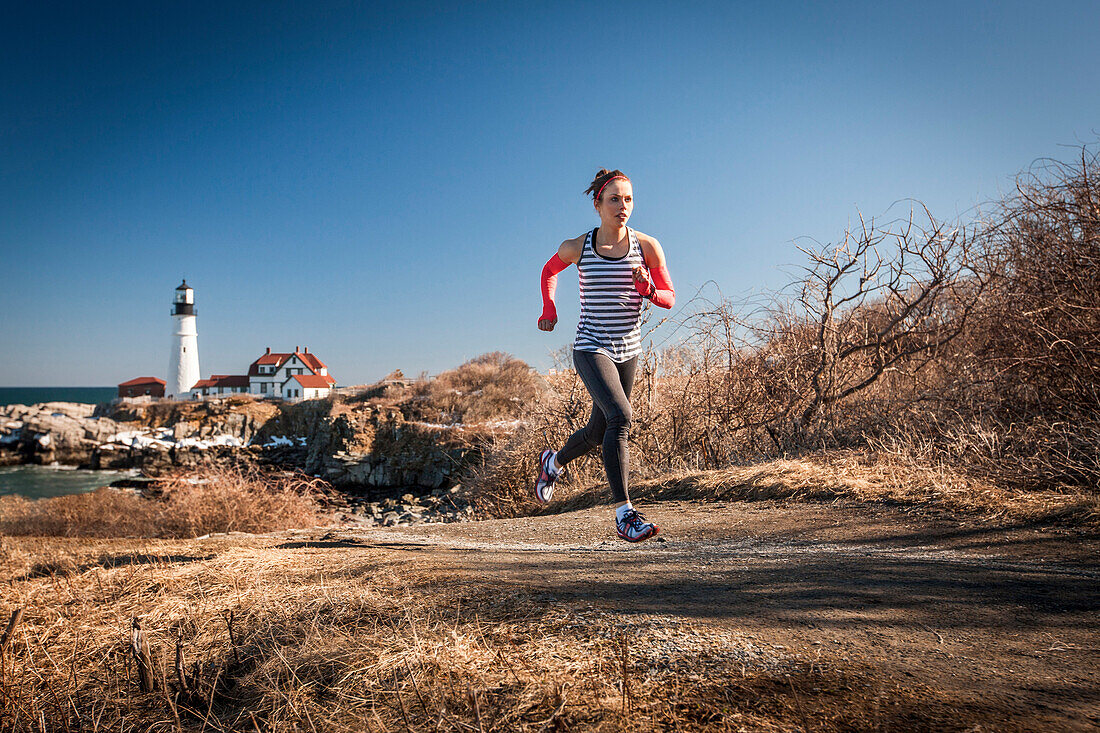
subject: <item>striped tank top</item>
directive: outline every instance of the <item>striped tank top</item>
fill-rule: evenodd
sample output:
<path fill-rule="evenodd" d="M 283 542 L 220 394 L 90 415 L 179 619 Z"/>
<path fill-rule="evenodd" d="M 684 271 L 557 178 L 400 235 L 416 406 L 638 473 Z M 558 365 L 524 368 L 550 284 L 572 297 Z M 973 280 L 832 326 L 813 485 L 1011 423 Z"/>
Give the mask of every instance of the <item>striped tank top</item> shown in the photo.
<path fill-rule="evenodd" d="M 601 353 L 619 364 L 641 353 L 640 314 L 643 298 L 634 287 L 632 269 L 636 266 L 645 266 L 644 259 L 635 231 L 628 228 L 629 249 L 621 258 L 608 258 L 597 253 L 594 248 L 597 228 L 586 235 L 580 259 L 577 264 L 579 275 L 580 316 L 573 348 L 578 351 Z"/>

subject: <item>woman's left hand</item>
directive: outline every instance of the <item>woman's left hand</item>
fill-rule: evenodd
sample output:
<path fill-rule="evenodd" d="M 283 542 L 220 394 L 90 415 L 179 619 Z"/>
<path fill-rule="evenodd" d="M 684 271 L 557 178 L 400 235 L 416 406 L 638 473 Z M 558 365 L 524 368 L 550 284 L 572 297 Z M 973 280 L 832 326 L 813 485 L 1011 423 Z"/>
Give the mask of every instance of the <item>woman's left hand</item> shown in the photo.
<path fill-rule="evenodd" d="M 653 291 L 655 286 L 650 276 L 648 269 L 642 266 L 635 266 L 632 271 L 635 288 L 642 296 L 649 296 Z"/>

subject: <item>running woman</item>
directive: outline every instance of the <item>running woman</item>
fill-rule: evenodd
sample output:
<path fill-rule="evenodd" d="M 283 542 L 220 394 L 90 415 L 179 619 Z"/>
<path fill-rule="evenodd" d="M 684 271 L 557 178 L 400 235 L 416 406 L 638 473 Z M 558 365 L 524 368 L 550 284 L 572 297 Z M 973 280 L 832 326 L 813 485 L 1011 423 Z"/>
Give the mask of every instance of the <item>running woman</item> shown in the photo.
<path fill-rule="evenodd" d="M 558 321 L 554 299 L 557 274 L 576 263 L 579 273 L 580 317 L 573 347 L 573 363 L 594 402 L 588 425 L 573 434 L 559 451 L 545 450 L 540 457 L 534 492 L 538 502 L 546 505 L 551 500 L 555 482 L 568 463 L 602 445 L 605 470 L 615 504 L 618 536 L 633 543 L 655 537 L 660 529 L 634 509 L 628 495 L 628 438 L 631 414 L 629 399 L 640 351 L 640 320 L 643 298 L 665 309 L 673 307 L 675 296 L 662 248 L 656 239 L 626 227 L 634 206 L 631 180 L 619 170 L 601 169 L 584 193 L 591 194 L 601 225 L 592 231 L 562 243 L 558 251 L 543 267 L 541 281 L 543 312 L 538 322 L 539 330 L 552 331 Z"/>

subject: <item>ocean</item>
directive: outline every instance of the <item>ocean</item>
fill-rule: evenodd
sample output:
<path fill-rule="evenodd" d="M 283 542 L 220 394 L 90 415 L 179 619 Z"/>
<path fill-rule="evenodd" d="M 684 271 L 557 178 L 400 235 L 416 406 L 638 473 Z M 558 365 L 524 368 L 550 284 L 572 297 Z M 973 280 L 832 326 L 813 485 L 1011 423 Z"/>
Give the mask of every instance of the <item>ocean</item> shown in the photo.
<path fill-rule="evenodd" d="M 0 496 L 13 494 L 36 499 L 90 491 L 119 479 L 134 475 L 133 471 L 89 471 L 77 470 L 70 466 L 51 466 L 19 465 L 0 468 Z M 0 406 L 14 404 L 28 405 L 46 402 L 68 402 L 96 404 L 112 401 L 117 395 L 117 387 L 0 387 Z"/>
<path fill-rule="evenodd" d="M 133 477 L 139 474 L 137 470 L 115 471 L 97 471 L 79 470 L 71 466 L 54 466 L 19 465 L 15 466 L 0 467 L 0 496 L 17 495 L 31 499 L 46 498 L 91 491 L 120 479 Z"/>
<path fill-rule="evenodd" d="M 109 402 L 118 396 L 118 387 L 0 387 L 0 406 L 12 404 L 20 404 L 29 405 L 47 402 L 67 402 L 96 404 Z"/>

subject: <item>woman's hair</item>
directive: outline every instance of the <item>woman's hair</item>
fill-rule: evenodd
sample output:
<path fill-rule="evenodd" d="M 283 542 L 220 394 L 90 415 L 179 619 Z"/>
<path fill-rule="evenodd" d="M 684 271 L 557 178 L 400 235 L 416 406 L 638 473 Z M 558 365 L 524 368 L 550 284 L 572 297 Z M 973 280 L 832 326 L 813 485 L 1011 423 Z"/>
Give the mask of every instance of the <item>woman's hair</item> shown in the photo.
<path fill-rule="evenodd" d="M 585 191 L 586 195 L 591 195 L 594 202 L 598 200 L 597 197 L 606 183 L 613 178 L 620 177 L 630 180 L 621 170 L 609 170 L 605 168 L 601 168 L 591 183 Z"/>

